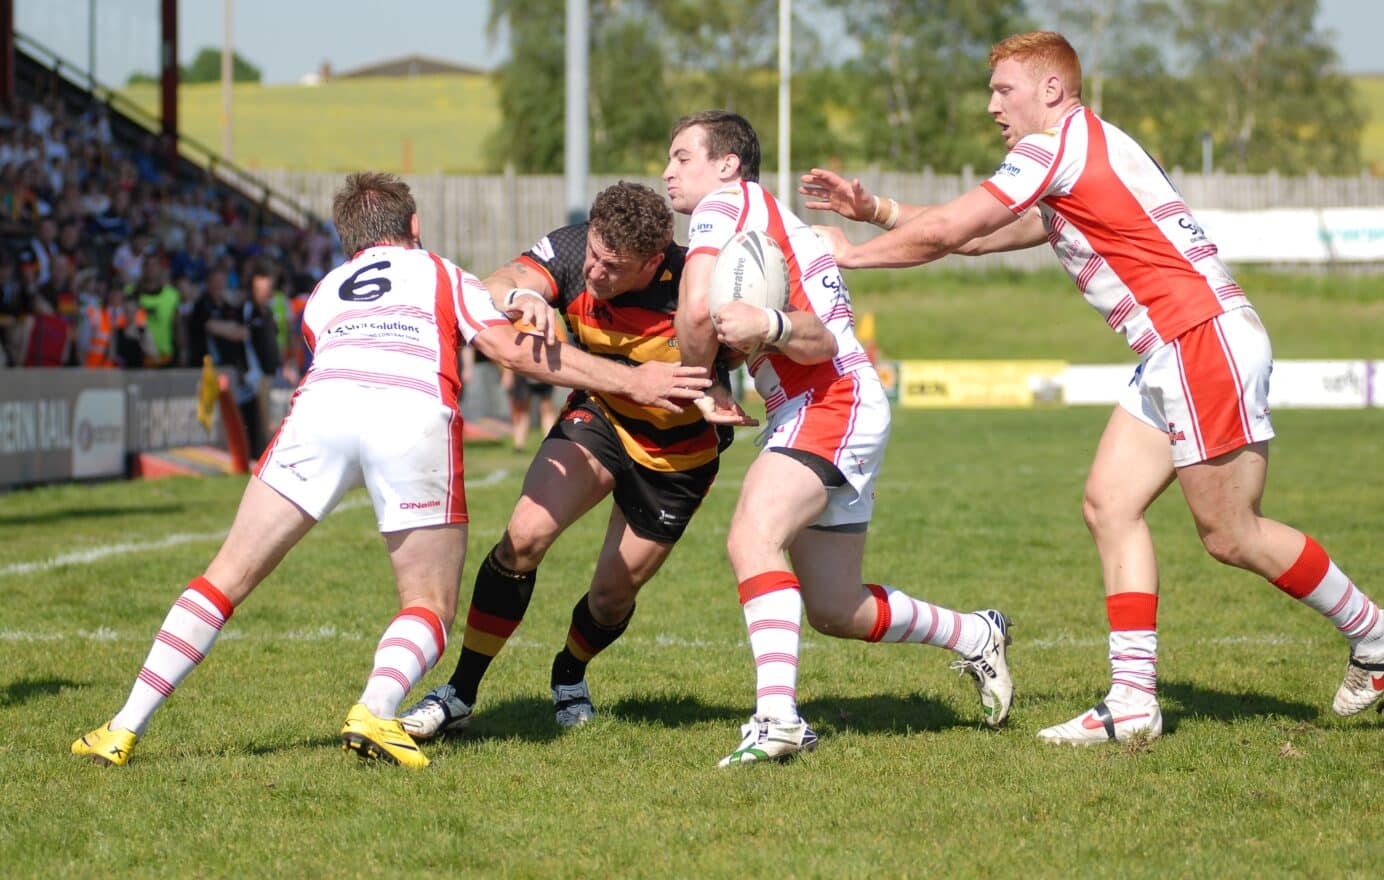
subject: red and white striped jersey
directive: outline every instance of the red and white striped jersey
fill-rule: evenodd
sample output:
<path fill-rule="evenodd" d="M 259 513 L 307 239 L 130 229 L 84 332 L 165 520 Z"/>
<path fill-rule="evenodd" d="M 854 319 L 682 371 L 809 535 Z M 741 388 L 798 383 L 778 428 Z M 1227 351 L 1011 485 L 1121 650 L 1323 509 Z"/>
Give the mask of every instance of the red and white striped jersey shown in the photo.
<path fill-rule="evenodd" d="M 459 350 L 486 327 L 511 323 L 497 310 L 481 281 L 445 259 L 423 249 L 374 245 L 356 254 L 350 261 L 332 270 L 318 284 L 304 309 L 303 330 L 307 344 L 313 351 L 313 362 L 301 385 L 328 382 L 407 388 L 438 398 L 443 404 L 456 409 L 460 388 L 457 362 Z"/>
<path fill-rule="evenodd" d="M 839 378 L 864 369 L 874 370 L 864 349 L 855 336 L 851 297 L 828 245 L 757 182 L 740 181 L 711 192 L 700 201 L 690 217 L 688 259 L 699 253 L 715 256 L 734 234 L 745 229 L 765 230 L 780 245 L 787 262 L 790 285 L 789 303 L 793 308 L 813 311 L 836 339 L 838 352 L 833 360 L 813 365 L 799 364 L 778 353 L 760 354 L 748 366 L 769 411 L 808 390 L 823 390 Z"/>
<path fill-rule="evenodd" d="M 1085 298 L 1140 356 L 1214 316 L 1249 304 L 1247 299 L 1162 168 L 1130 137 L 1080 105 L 1062 118 L 1055 128 L 1020 139 L 984 187 L 1018 215 L 1037 203 L 1050 244 Z"/>

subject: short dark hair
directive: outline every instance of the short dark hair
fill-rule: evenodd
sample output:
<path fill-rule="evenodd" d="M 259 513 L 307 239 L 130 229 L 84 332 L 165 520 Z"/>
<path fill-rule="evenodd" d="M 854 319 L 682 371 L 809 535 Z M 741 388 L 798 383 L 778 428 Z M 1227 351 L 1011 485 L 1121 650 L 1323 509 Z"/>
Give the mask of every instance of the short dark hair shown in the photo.
<path fill-rule="evenodd" d="M 407 184 L 393 174 L 367 171 L 351 174 L 333 199 L 333 219 L 346 254 L 354 254 L 374 244 L 388 243 L 408 246 L 412 243 L 411 217 L 416 213 L 415 201 Z"/>
<path fill-rule="evenodd" d="M 740 179 L 757 183 L 760 175 L 761 151 L 759 140 L 753 127 L 742 115 L 726 110 L 706 110 L 680 118 L 672 129 L 670 140 L 689 127 L 700 126 L 705 130 L 707 150 L 710 158 L 715 159 L 728 155 L 736 155 L 740 161 Z"/>
<path fill-rule="evenodd" d="M 664 198 L 649 187 L 633 182 L 621 181 L 600 192 L 592 203 L 589 216 L 591 229 L 597 233 L 604 244 L 618 254 L 646 259 L 664 251 L 673 240 L 674 228 L 673 214 Z"/>

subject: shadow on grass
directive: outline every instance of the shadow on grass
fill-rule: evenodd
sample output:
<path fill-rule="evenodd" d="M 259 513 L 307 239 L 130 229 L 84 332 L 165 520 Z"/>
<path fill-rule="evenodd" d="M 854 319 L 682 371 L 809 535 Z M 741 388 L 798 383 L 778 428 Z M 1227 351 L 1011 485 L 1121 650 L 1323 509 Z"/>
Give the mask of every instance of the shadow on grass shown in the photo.
<path fill-rule="evenodd" d="M 88 519 L 119 517 L 140 514 L 156 515 L 161 514 L 180 514 L 186 509 L 182 504 L 165 504 L 159 505 L 77 507 L 58 509 L 36 514 L 0 515 L 0 526 L 30 525 Z"/>
<path fill-rule="evenodd" d="M 556 725 L 552 701 L 544 698 L 514 698 L 489 703 L 482 696 L 471 724 L 463 731 L 442 736 L 433 742 L 458 745 L 493 740 L 517 740 L 534 743 L 550 742 L 561 736 L 564 731 Z M 606 708 L 598 703 L 597 712 L 603 714 Z"/>
<path fill-rule="evenodd" d="M 819 734 L 849 731 L 903 734 L 920 730 L 938 730 L 959 726 L 974 726 L 976 721 L 958 718 L 948 705 L 920 696 L 875 695 L 859 697 L 822 697 L 807 701 L 800 706 L 801 712 Z M 653 695 L 628 698 L 611 705 L 609 714 L 631 721 L 677 727 L 708 723 L 743 722 L 750 712 L 750 705 L 707 704 L 688 696 Z"/>
<path fill-rule="evenodd" d="M 1266 716 L 1280 716 L 1297 720 L 1315 720 L 1321 716 L 1320 708 L 1316 705 L 1282 699 L 1271 695 L 1251 691 L 1229 692 L 1209 688 L 1188 682 L 1163 680 L 1159 682 L 1160 695 L 1178 703 L 1178 708 L 1170 710 L 1168 701 L 1163 702 L 1165 732 L 1175 730 L 1182 718 L 1202 717 L 1222 721 L 1231 721 L 1243 718 Z"/>
<path fill-rule="evenodd" d="M 22 679 L 5 685 L 0 691 L 0 707 L 18 706 L 33 699 L 56 694 L 66 688 L 79 686 L 79 682 L 62 678 L 47 678 L 43 679 Z"/>

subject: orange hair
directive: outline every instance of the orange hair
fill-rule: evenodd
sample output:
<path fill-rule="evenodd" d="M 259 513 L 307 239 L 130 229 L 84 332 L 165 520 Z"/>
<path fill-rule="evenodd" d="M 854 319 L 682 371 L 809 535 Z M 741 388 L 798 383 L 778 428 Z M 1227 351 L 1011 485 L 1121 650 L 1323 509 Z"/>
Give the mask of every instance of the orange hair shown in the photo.
<path fill-rule="evenodd" d="M 1061 34 L 1049 31 L 1035 31 L 1009 37 L 995 44 L 991 49 L 988 60 L 989 66 L 992 70 L 1002 61 L 1015 59 L 1040 75 L 1056 74 L 1070 95 L 1079 98 L 1081 93 L 1081 65 L 1077 52 Z"/>

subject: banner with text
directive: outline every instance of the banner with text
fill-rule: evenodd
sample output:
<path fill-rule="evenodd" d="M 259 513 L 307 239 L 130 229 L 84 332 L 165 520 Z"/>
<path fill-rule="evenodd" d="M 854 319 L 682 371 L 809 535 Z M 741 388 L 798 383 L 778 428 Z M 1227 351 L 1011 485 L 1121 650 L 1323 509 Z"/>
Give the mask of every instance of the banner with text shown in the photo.
<path fill-rule="evenodd" d="M 54 368 L 5 370 L 4 390 L 0 394 L 0 487 L 125 475 L 129 453 L 196 445 L 225 445 L 219 418 L 208 432 L 196 419 L 197 392 L 201 373 L 197 370 L 95 370 Z"/>

